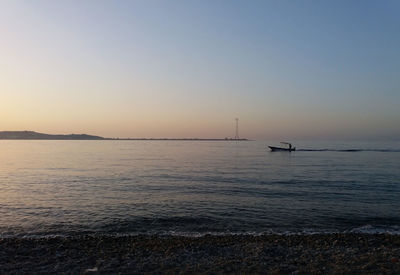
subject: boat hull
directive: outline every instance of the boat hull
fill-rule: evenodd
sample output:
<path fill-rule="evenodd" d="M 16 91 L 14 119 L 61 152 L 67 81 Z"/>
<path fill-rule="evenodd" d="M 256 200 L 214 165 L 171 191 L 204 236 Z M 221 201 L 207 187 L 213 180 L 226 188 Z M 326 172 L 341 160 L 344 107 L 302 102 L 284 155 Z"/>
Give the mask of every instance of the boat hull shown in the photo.
<path fill-rule="evenodd" d="M 289 152 L 297 150 L 295 149 L 297 148 L 292 148 L 288 149 L 290 148 L 286 148 L 278 147 L 268 146 L 272 152 L 277 151 L 285 151 Z"/>

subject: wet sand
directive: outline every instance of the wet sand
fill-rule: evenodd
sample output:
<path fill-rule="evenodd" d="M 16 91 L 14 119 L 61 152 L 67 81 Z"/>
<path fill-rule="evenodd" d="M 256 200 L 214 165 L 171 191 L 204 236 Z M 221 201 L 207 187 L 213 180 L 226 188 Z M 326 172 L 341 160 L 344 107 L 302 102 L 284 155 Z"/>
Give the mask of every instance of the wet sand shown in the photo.
<path fill-rule="evenodd" d="M 73 274 L 118 273 L 125 274 L 146 273 L 159 274 L 163 273 L 174 274 L 178 273 L 231 274 L 264 274 L 311 273 L 318 274 L 322 273 L 339 274 L 361 273 L 400 274 L 400 235 L 344 234 L 327 234 L 323 235 L 292 235 L 288 236 L 276 235 L 251 236 L 245 235 L 212 236 L 208 235 L 201 237 L 147 236 L 112 237 L 101 236 L 38 238 L 34 239 L 20 238 L 10 238 L 0 239 L 0 274 L 31 274 L 62 273 Z"/>

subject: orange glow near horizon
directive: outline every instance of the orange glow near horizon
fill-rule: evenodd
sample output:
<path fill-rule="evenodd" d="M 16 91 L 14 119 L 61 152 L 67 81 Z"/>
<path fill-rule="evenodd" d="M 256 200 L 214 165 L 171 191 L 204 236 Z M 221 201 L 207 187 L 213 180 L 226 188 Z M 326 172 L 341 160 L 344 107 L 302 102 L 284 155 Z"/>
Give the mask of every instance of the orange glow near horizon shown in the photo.
<path fill-rule="evenodd" d="M 390 32 L 391 22 L 379 22 L 388 33 L 374 33 L 376 26 L 371 27 L 368 18 L 355 23 L 349 18 L 340 17 L 333 47 L 330 22 L 318 22 L 322 19 L 306 16 L 304 30 L 271 14 L 267 17 L 264 13 L 250 18 L 239 8 L 237 15 L 241 20 L 231 17 L 222 10 L 211 10 L 199 3 L 185 4 L 187 14 L 191 17 L 191 24 L 175 9 L 148 8 L 145 3 L 104 3 L 93 5 L 89 3 L 33 3 L 21 1 L 9 1 L 0 4 L 0 130 L 30 130 L 53 134 L 84 133 L 109 137 L 159 137 L 180 138 L 185 137 L 214 138 L 235 137 L 235 116 L 240 118 L 240 137 L 252 139 L 341 139 L 400 138 L 399 84 L 397 76 L 398 48 L 375 49 L 375 36 L 383 37 L 395 46 L 399 37 Z M 345 24 L 340 28 L 344 19 L 357 25 L 357 38 Z M 209 12 L 208 21 L 195 5 L 200 5 Z M 298 40 L 293 40 L 293 30 L 299 31 Z M 282 3 L 282 12 L 291 13 Z M 272 25 L 277 28 L 263 28 Z"/>

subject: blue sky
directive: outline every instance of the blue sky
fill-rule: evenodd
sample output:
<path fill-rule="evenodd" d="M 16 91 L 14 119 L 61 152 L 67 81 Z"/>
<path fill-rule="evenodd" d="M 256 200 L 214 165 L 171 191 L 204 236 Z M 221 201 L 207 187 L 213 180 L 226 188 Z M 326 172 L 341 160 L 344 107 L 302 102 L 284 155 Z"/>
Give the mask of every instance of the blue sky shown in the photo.
<path fill-rule="evenodd" d="M 0 84 L 3 99 L 0 103 L 0 124 L 4 130 L 19 130 L 28 129 L 54 133 L 84 132 L 114 137 L 217 137 L 234 136 L 234 118 L 239 117 L 242 136 L 258 139 L 316 139 L 400 139 L 399 87 L 400 43 L 400 2 L 396 1 L 151 1 L 0 1 L 0 59 L 2 64 Z"/>

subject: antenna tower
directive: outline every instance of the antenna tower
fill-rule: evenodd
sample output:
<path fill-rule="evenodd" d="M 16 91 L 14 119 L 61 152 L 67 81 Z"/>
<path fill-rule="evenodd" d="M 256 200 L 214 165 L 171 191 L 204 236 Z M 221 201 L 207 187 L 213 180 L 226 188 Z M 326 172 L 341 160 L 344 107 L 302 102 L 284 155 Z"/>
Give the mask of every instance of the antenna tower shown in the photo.
<path fill-rule="evenodd" d="M 238 118 L 234 119 L 236 120 L 236 130 L 235 139 L 238 140 L 239 138 L 239 119 Z"/>

